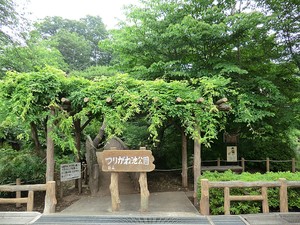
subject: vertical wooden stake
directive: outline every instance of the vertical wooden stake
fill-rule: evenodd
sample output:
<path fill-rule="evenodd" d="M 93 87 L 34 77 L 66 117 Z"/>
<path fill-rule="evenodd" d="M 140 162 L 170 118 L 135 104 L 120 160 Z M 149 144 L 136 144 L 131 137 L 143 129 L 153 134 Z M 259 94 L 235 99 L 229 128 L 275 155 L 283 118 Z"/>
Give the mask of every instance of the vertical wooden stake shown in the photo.
<path fill-rule="evenodd" d="M 201 146 L 200 137 L 194 140 L 194 166 L 193 170 L 194 174 L 194 205 L 197 206 L 198 204 L 197 194 L 198 186 L 198 180 L 201 175 Z M 198 128 L 196 128 L 199 133 L 199 136 L 201 135 L 200 133 L 200 129 Z"/>
<path fill-rule="evenodd" d="M 266 172 L 270 172 L 270 161 L 268 156 L 266 159 Z"/>
<path fill-rule="evenodd" d="M 16 198 L 21 198 L 21 192 L 20 191 L 16 191 Z M 16 180 L 16 185 L 21 185 L 21 180 L 22 179 L 18 178 Z M 18 208 L 21 207 L 21 203 L 16 203 L 16 207 Z"/>
<path fill-rule="evenodd" d="M 183 127 L 182 129 L 181 135 L 182 139 L 182 186 L 183 188 L 187 188 L 188 186 L 188 173 L 187 152 L 187 137 L 185 133 Z"/>
<path fill-rule="evenodd" d="M 201 192 L 200 209 L 200 213 L 203 215 L 209 215 L 209 207 L 210 209 L 209 202 L 209 186 L 208 179 L 201 179 Z"/>
<path fill-rule="evenodd" d="M 217 166 L 220 167 L 221 165 L 220 158 L 218 156 L 217 161 Z"/>
<path fill-rule="evenodd" d="M 145 212 L 148 211 L 149 196 L 150 194 L 148 190 L 147 179 L 147 173 L 145 172 L 141 172 L 140 174 L 139 181 L 140 185 L 141 199 L 141 206 L 140 210 L 141 212 Z"/>
<path fill-rule="evenodd" d="M 55 181 L 48 181 L 46 184 L 46 192 L 45 201 L 44 214 L 55 213 L 55 207 L 57 203 L 56 196 L 55 185 Z"/>
<path fill-rule="evenodd" d="M 33 211 L 34 205 L 34 191 L 28 191 L 27 207 L 27 211 Z"/>
<path fill-rule="evenodd" d="M 296 171 L 296 163 L 295 158 L 292 158 L 292 172 L 295 173 Z"/>
<path fill-rule="evenodd" d="M 288 212 L 288 200 L 287 187 L 287 183 L 285 178 L 279 178 L 279 182 L 281 183 L 280 190 L 280 212 Z"/>
<path fill-rule="evenodd" d="M 224 190 L 224 211 L 225 215 L 230 215 L 230 189 L 229 187 L 225 187 Z"/>
<path fill-rule="evenodd" d="M 118 186 L 118 173 L 114 172 L 112 172 L 111 175 L 111 181 L 110 188 L 112 204 L 112 212 L 119 211 L 120 207 L 119 189 Z"/>
<path fill-rule="evenodd" d="M 242 172 L 245 172 L 245 159 L 243 158 L 241 158 L 242 170 Z"/>
<path fill-rule="evenodd" d="M 263 213 L 269 213 L 268 197 L 267 191 L 267 187 L 262 186 L 264 187 L 261 188 L 262 198 L 263 196 L 262 205 Z"/>

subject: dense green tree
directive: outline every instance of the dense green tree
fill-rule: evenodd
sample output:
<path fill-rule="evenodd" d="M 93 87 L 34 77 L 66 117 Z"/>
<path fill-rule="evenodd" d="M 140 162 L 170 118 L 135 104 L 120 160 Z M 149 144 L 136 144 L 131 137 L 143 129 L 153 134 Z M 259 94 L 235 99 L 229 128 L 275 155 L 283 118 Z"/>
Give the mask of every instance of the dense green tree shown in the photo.
<path fill-rule="evenodd" d="M 280 140 L 287 140 L 287 129 L 294 126 L 299 126 L 298 116 L 299 112 L 299 80 L 294 76 L 296 69 L 295 64 L 281 60 L 287 56 L 283 52 L 282 45 L 278 45 L 278 36 L 274 35 L 273 16 L 264 14 L 261 9 L 254 10 L 247 7 L 254 2 L 249 1 L 245 4 L 234 0 L 223 1 L 165 0 L 145 0 L 138 6 L 132 6 L 128 8 L 127 17 L 120 30 L 113 31 L 110 39 L 101 42 L 100 46 L 113 52 L 115 67 L 144 79 L 151 79 L 162 78 L 167 80 L 182 79 L 190 81 L 191 78 L 218 75 L 231 79 L 231 87 L 239 92 L 239 97 L 227 96 L 232 100 L 234 113 L 230 120 L 230 125 L 226 128 L 235 132 L 240 131 L 242 137 L 250 139 L 247 146 L 254 146 L 253 151 L 259 151 L 263 146 L 256 146 L 251 137 L 264 137 L 264 145 L 270 152 L 272 149 L 267 147 L 270 142 L 279 144 Z M 286 143 L 286 152 L 289 152 L 289 147 Z M 282 154 L 273 157 L 281 158 Z M 290 109 L 287 114 L 286 108 Z"/>
<path fill-rule="evenodd" d="M 98 42 L 106 38 L 108 34 L 102 20 L 99 16 L 87 16 L 78 20 L 74 20 L 64 19 L 60 17 L 47 17 L 41 22 L 35 24 L 36 28 L 43 38 L 50 39 L 48 38 L 53 38 L 59 41 L 59 45 L 63 45 L 66 43 L 60 43 L 63 41 L 60 36 L 64 33 L 72 33 L 72 35 L 76 34 L 78 38 L 82 39 L 81 42 L 84 40 L 90 46 L 88 47 L 89 53 L 89 66 L 106 65 L 110 62 L 110 54 L 99 49 Z M 81 64 L 80 66 L 81 60 L 78 60 L 77 67 L 83 69 L 87 67 L 87 65 L 84 61 L 82 66 Z M 70 57 L 66 55 L 65 57 Z"/>
<path fill-rule="evenodd" d="M 45 67 L 47 65 L 55 67 L 64 70 L 68 70 L 68 65 L 64 61 L 63 57 L 59 50 L 53 47 L 51 42 L 47 40 L 42 40 L 38 38 L 32 33 L 32 36 L 22 45 L 11 45 L 4 48 L 0 55 L 0 68 L 2 68 L 0 75 L 5 76 L 6 71 L 29 72 L 36 71 L 41 68 Z"/>
<path fill-rule="evenodd" d="M 65 62 L 69 65 L 70 70 L 81 70 L 85 69 L 90 66 L 90 57 L 92 49 L 88 42 L 81 36 L 76 33 L 71 33 L 67 31 L 63 30 L 62 30 L 55 35 L 53 40 L 54 40 L 56 48 L 59 50 L 63 57 Z"/>

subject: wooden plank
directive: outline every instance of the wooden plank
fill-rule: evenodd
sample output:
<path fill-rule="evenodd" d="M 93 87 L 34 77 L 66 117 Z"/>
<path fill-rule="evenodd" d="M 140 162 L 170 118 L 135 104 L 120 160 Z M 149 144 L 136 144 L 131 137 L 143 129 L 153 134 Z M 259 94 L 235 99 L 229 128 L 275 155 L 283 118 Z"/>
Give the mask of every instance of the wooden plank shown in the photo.
<path fill-rule="evenodd" d="M 28 198 L 0 198 L 0 204 L 9 204 L 13 203 L 11 204 L 17 203 L 21 203 L 19 204 L 23 203 L 27 203 Z"/>
<path fill-rule="evenodd" d="M 266 182 L 261 182 L 259 181 L 255 182 L 251 182 L 233 181 L 212 181 L 214 182 L 209 182 L 209 187 L 216 188 L 221 188 L 228 187 L 232 188 L 234 187 L 238 188 L 239 187 L 243 188 L 250 187 L 263 187 L 261 186 L 270 187 L 280 187 L 280 183 L 276 181 Z"/>
<path fill-rule="evenodd" d="M 230 201 L 261 201 L 263 200 L 263 196 L 261 195 L 246 195 L 242 196 L 231 196 L 229 197 Z"/>
<path fill-rule="evenodd" d="M 0 185 L 0 192 L 8 192 L 25 191 L 45 191 L 46 189 L 46 184 L 36 184 L 32 185 Z"/>
<path fill-rule="evenodd" d="M 101 154 L 100 152 L 102 163 L 102 170 L 106 172 L 149 172 L 154 170 L 155 169 L 155 165 L 153 164 L 154 158 L 152 154 L 152 151 L 148 150 L 104 150 Z"/>

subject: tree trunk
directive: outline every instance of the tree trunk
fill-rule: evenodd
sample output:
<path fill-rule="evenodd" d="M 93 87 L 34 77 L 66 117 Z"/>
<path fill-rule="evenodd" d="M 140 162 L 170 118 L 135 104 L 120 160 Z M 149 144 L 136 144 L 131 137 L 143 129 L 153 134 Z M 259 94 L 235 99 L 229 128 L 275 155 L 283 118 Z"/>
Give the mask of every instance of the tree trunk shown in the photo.
<path fill-rule="evenodd" d="M 77 151 L 76 158 L 76 162 L 81 162 L 81 121 L 78 119 L 77 119 L 73 121 L 75 130 L 75 142 Z M 76 180 L 78 182 L 74 185 L 78 188 L 78 192 L 81 193 L 82 191 L 82 179 L 80 178 Z"/>
<path fill-rule="evenodd" d="M 199 178 L 201 175 L 201 147 L 200 138 L 194 140 L 194 205 L 197 206 L 198 204 L 197 194 L 198 184 L 197 182 Z M 198 128 L 197 129 L 200 136 L 200 132 Z"/>
<path fill-rule="evenodd" d="M 46 156 L 42 153 L 41 149 L 41 145 L 39 141 L 37 128 L 35 123 L 34 122 L 30 122 L 31 131 L 31 135 L 34 142 L 35 147 L 35 151 L 37 155 L 42 157 Z"/>
<path fill-rule="evenodd" d="M 55 110 L 52 106 L 50 110 L 50 115 L 48 119 L 47 128 L 47 149 L 46 154 L 47 158 L 46 165 L 46 182 L 50 181 L 54 181 L 54 143 L 50 133 L 52 133 L 54 124 L 49 124 L 52 122 L 51 119 L 54 115 L 55 114 Z"/>
<path fill-rule="evenodd" d="M 96 149 L 93 144 L 93 142 L 89 136 L 88 135 L 86 142 L 86 155 L 87 165 L 89 177 L 89 186 L 91 193 L 92 196 L 95 196 L 99 190 L 99 177 L 100 173 L 99 169 L 99 165 L 97 161 Z"/>
<path fill-rule="evenodd" d="M 104 120 L 98 134 L 97 135 L 93 141 L 93 145 L 96 149 L 98 145 L 99 145 L 102 140 L 104 136 L 105 128 L 106 127 L 105 120 Z"/>
<path fill-rule="evenodd" d="M 182 127 L 182 134 L 181 132 L 182 142 L 182 186 L 183 188 L 187 188 L 188 186 L 188 170 L 187 153 L 187 137 L 184 132 L 184 130 Z"/>

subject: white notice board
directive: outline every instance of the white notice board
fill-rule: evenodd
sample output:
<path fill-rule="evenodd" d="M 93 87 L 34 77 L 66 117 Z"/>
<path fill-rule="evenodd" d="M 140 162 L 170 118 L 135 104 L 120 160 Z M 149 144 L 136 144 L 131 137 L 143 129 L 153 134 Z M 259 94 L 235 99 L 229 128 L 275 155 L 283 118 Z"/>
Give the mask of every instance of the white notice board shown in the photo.
<path fill-rule="evenodd" d="M 237 146 L 227 146 L 227 161 L 230 162 L 237 162 Z"/>
<path fill-rule="evenodd" d="M 63 181 L 67 181 L 81 178 L 81 163 L 73 163 L 69 164 L 61 164 L 60 169 L 60 180 Z"/>

